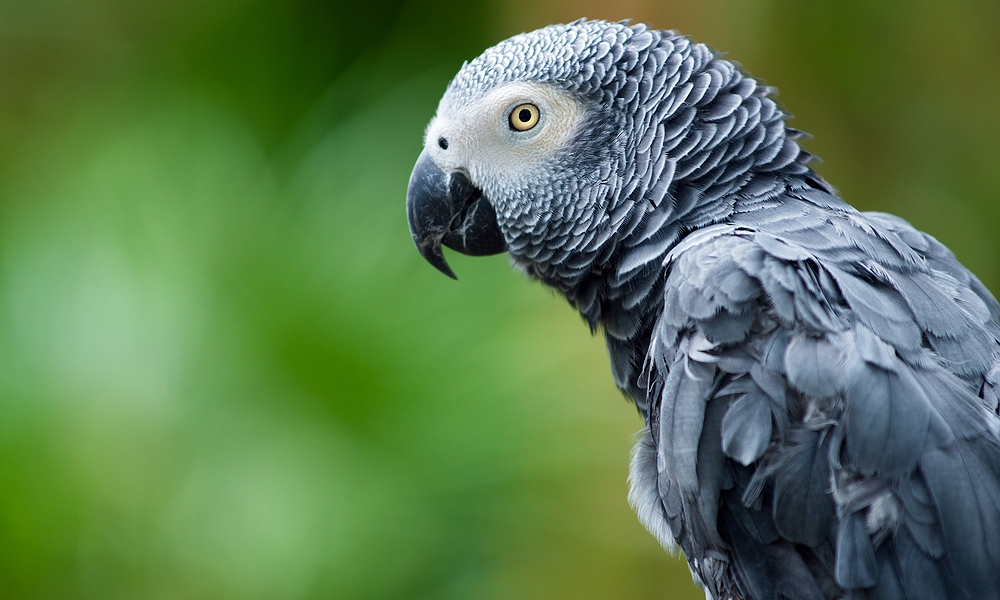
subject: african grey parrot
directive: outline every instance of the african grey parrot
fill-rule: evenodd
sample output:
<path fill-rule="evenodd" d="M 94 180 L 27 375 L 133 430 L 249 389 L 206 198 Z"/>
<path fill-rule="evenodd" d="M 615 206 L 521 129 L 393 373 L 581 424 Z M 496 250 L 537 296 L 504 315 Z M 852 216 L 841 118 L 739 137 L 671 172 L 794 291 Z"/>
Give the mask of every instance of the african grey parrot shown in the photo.
<path fill-rule="evenodd" d="M 408 185 L 407 208 L 411 232 L 423 258 L 452 277 L 440 245 L 474 256 L 508 251 L 517 267 L 564 294 L 595 331 L 604 330 L 615 383 L 636 403 L 646 425 L 631 462 L 629 498 L 641 521 L 668 550 L 679 546 L 708 597 L 721 599 L 926 598 L 1000 598 L 1000 306 L 985 287 L 940 243 L 893 215 L 858 212 L 814 172 L 771 91 L 710 50 L 675 33 L 621 23 L 582 20 L 511 37 L 462 67 L 441 100 Z"/>

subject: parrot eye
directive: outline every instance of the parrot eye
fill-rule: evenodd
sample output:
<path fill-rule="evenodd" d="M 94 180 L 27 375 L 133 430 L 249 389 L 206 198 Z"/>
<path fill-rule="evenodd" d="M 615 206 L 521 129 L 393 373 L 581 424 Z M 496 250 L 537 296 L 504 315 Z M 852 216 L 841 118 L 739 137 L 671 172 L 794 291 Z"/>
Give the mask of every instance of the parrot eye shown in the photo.
<path fill-rule="evenodd" d="M 526 131 L 531 129 L 536 126 L 539 120 L 540 112 L 536 105 L 528 103 L 517 105 L 511 112 L 509 118 L 509 125 L 512 130 L 521 131 Z"/>

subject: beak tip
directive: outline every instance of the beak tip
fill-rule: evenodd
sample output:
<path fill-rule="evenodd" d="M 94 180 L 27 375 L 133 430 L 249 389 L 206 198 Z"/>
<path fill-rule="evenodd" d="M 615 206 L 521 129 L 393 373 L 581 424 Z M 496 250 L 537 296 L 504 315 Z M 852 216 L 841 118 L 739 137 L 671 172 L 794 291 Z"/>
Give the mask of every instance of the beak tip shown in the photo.
<path fill-rule="evenodd" d="M 457 281 L 457 277 L 446 261 L 439 241 L 433 239 L 421 240 L 414 236 L 414 241 L 421 256 L 436 269 L 445 275 Z"/>
<path fill-rule="evenodd" d="M 446 262 L 442 259 L 440 263 L 431 263 L 436 268 L 442 273 L 452 279 L 457 281 L 457 276 Z"/>

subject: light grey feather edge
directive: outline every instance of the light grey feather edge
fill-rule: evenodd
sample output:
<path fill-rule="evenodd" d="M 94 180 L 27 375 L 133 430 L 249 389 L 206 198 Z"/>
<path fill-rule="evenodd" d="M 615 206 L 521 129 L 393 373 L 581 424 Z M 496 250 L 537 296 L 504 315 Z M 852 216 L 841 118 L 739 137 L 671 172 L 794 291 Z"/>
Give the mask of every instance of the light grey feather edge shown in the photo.
<path fill-rule="evenodd" d="M 672 554 L 677 553 L 677 544 L 663 511 L 662 503 L 657 486 L 656 448 L 648 429 L 645 428 L 636 434 L 632 451 L 628 479 L 628 502 L 637 515 L 640 522 L 655 538 L 665 550 Z"/>

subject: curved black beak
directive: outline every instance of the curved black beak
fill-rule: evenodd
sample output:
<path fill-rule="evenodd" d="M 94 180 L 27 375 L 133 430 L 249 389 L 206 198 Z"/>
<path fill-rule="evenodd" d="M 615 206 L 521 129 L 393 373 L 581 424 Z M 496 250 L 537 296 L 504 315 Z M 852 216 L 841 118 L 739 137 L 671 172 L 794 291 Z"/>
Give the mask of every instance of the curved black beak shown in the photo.
<path fill-rule="evenodd" d="M 433 266 L 453 279 L 458 279 L 445 260 L 441 248 L 442 244 L 464 254 L 478 256 L 497 254 L 506 250 L 507 246 L 497 221 L 494 209 L 479 190 L 472 185 L 467 176 L 460 172 L 446 173 L 437 166 L 425 149 L 420 156 L 412 172 L 407 191 L 407 216 L 412 237 L 421 255 Z"/>

